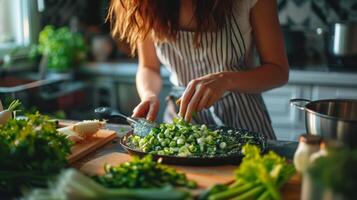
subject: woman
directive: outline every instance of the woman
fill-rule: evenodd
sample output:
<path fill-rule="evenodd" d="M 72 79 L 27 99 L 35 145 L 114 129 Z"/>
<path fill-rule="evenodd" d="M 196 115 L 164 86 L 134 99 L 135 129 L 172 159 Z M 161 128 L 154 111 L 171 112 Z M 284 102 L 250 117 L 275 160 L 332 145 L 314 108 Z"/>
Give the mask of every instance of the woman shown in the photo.
<path fill-rule="evenodd" d="M 284 49 L 283 39 L 277 15 L 277 4 L 275 0 L 151 0 L 113 0 L 108 15 L 112 22 L 113 34 L 127 40 L 133 49 L 137 49 L 139 60 L 139 66 L 136 78 L 137 88 L 141 98 L 141 102 L 133 111 L 133 117 L 145 117 L 150 120 L 155 120 L 159 109 L 159 102 L 158 97 L 161 87 L 160 62 L 166 66 L 171 73 L 170 79 L 174 86 L 185 88 L 179 100 L 179 115 L 189 122 L 193 118 L 196 123 L 217 124 L 246 129 L 262 133 L 271 139 L 276 139 L 262 98 L 260 93 L 282 85 L 288 81 L 289 68 Z M 260 66 L 254 65 L 253 52 L 255 46 L 259 54 Z"/>

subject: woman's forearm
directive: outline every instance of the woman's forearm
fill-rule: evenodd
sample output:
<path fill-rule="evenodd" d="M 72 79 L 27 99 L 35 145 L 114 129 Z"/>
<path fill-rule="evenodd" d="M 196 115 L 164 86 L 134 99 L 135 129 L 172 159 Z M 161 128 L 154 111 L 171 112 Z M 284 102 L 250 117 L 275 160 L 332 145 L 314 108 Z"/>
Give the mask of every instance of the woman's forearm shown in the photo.
<path fill-rule="evenodd" d="M 265 64 L 253 70 L 237 72 L 223 72 L 222 75 L 227 82 L 227 89 L 230 91 L 236 91 L 244 93 L 260 93 L 274 88 L 283 85 L 288 82 L 289 76 L 289 72 L 288 67 L 280 67 L 274 64 Z"/>
<path fill-rule="evenodd" d="M 161 76 L 159 71 L 150 68 L 144 67 L 139 67 L 138 71 L 136 75 L 136 83 L 138 92 L 141 99 L 142 100 L 146 98 L 154 95 L 158 96 L 160 92 L 162 84 Z"/>

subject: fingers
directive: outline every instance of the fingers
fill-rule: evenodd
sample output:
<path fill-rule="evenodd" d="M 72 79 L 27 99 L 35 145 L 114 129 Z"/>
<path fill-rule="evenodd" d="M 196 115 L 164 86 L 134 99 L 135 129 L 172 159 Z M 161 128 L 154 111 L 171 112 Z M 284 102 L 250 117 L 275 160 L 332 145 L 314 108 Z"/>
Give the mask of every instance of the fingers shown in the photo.
<path fill-rule="evenodd" d="M 181 99 L 180 109 L 179 112 L 179 116 L 184 117 L 186 113 L 187 107 L 191 99 L 194 94 L 196 89 L 197 82 L 196 80 L 192 80 L 188 85 L 184 93 L 180 99 Z"/>
<path fill-rule="evenodd" d="M 198 79 L 191 81 L 188 86 L 181 98 L 179 98 L 176 102 L 176 104 L 180 105 L 180 107 L 179 116 L 185 119 L 185 121 L 191 121 L 193 113 L 201 110 L 204 108 L 208 108 L 207 103 L 209 103 L 212 94 L 212 90 L 206 86 L 208 85 L 203 83 L 202 82 L 201 84 L 199 79 Z"/>
<path fill-rule="evenodd" d="M 140 118 L 145 117 L 150 108 L 150 102 L 146 101 L 142 102 L 134 108 L 133 112 L 132 117 Z"/>
<path fill-rule="evenodd" d="M 211 95 L 208 100 L 205 106 L 203 107 L 206 109 L 207 109 L 213 105 L 218 99 L 218 98 Z"/>
<path fill-rule="evenodd" d="M 150 106 L 149 111 L 146 117 L 147 120 L 151 121 L 155 121 L 156 118 L 158 113 L 159 107 L 159 102 L 157 101 L 152 101 L 151 103 L 150 101 Z"/>
<path fill-rule="evenodd" d="M 190 122 L 192 118 L 192 114 L 197 111 L 198 111 L 198 105 L 204 94 L 206 90 L 207 89 L 205 85 L 203 85 L 199 84 L 196 90 L 187 107 L 187 109 L 185 115 L 185 120 L 189 122 Z"/>
<path fill-rule="evenodd" d="M 144 101 L 134 108 L 133 112 L 132 117 L 141 118 L 146 118 L 146 119 L 151 121 L 155 121 L 156 118 L 158 113 L 159 107 L 159 101 L 157 100 L 152 100 L 150 101 Z"/>
<path fill-rule="evenodd" d="M 199 85 L 198 88 L 195 93 L 191 99 L 189 105 L 188 103 L 187 109 L 185 115 L 185 120 L 189 122 L 190 122 L 192 118 L 192 114 L 197 111 L 198 111 L 197 108 L 198 104 L 202 98 L 203 95 L 205 91 L 205 87 L 203 85 Z"/>
<path fill-rule="evenodd" d="M 207 89 L 202 96 L 201 100 L 199 102 L 197 107 L 197 111 L 200 111 L 205 108 L 207 108 L 210 106 L 207 106 L 212 95 L 210 90 Z"/>
<path fill-rule="evenodd" d="M 178 107 L 181 103 L 181 98 L 180 98 L 175 102 Z"/>

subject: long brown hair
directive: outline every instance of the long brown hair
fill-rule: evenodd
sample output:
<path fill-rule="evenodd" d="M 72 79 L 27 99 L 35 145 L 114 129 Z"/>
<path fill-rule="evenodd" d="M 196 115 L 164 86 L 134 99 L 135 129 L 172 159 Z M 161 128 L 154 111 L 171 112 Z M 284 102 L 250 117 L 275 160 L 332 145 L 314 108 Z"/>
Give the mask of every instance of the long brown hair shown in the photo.
<path fill-rule="evenodd" d="M 111 2 L 107 18 L 111 23 L 112 32 L 113 36 L 128 42 L 134 55 L 136 48 L 136 43 L 144 39 L 149 33 L 153 33 L 155 41 L 175 40 L 179 26 L 179 16 L 180 0 L 111 0 Z M 232 5 L 234 0 L 191 0 L 195 10 L 194 16 L 197 23 L 197 28 L 195 31 L 195 44 L 197 44 L 198 39 L 202 33 L 208 30 L 218 30 L 226 24 L 226 16 L 231 13 Z"/>

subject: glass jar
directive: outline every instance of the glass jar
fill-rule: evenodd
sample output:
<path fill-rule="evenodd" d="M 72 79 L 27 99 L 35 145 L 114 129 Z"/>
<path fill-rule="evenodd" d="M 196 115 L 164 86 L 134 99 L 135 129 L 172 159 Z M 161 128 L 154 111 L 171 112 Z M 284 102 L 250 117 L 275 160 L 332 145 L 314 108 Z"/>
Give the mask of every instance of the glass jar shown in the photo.
<path fill-rule="evenodd" d="M 321 144 L 322 139 L 320 136 L 308 134 L 304 134 L 300 136 L 299 140 L 299 144 L 297 150 L 296 150 L 294 155 L 293 162 L 297 171 L 301 173 L 303 173 L 307 168 L 309 164 L 311 155 L 316 152 L 319 151 L 320 147 L 320 142 Z"/>

